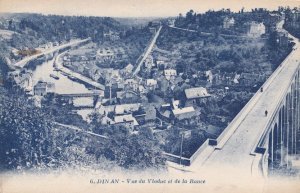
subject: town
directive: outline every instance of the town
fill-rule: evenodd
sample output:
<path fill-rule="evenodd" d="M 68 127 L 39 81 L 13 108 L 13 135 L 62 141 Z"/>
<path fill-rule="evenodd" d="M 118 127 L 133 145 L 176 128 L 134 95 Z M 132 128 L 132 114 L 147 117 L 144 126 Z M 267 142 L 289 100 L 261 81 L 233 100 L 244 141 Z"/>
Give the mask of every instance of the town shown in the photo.
<path fill-rule="evenodd" d="M 75 21 L 72 17 L 35 15 L 2 16 L 0 22 L 0 38 L 4 43 L 2 61 L 7 67 L 1 67 L 3 88 L 8 95 L 22 95 L 30 108 L 36 108 L 52 117 L 47 120 L 63 130 L 64 136 L 58 131 L 53 136 L 60 135 L 65 145 L 59 148 L 71 150 L 72 145 L 81 147 L 85 154 L 97 155 L 95 159 L 106 159 L 111 162 L 119 159 L 123 152 L 137 156 L 126 161 L 126 156 L 116 162 L 118 166 L 129 168 L 138 165 L 142 167 L 160 167 L 166 160 L 184 164 L 183 158 L 191 158 L 207 139 L 216 139 L 257 91 L 263 91 L 263 84 L 292 50 L 293 42 L 289 39 L 287 30 L 299 36 L 300 22 L 300 10 L 281 9 L 271 12 L 264 9 L 256 9 L 249 12 L 240 11 L 236 13 L 229 10 L 211 11 L 202 14 L 198 14 L 191 10 L 184 16 L 154 20 L 137 27 L 125 27 L 109 18 L 99 19 L 99 25 L 97 18 L 77 18 L 84 22 L 94 24 L 89 31 L 72 29 Z M 45 29 L 38 28 L 39 20 L 56 23 L 56 27 Z M 52 150 L 53 158 L 45 162 L 55 164 L 63 150 Z M 41 152 L 30 158 L 31 164 L 43 162 L 43 158 L 37 158 Z M 139 155 L 139 151 L 148 155 L 147 160 L 143 162 L 144 157 Z M 57 34 L 56 38 L 48 37 L 49 32 Z M 127 143 L 132 146 L 114 150 Z M 102 142 L 95 142 L 97 137 L 104 138 Z M 42 36 L 31 41 L 30 38 Z M 16 161 L 11 167 L 20 163 Z M 102 147 L 94 147 L 94 143 Z M 112 22 L 111 26 L 104 24 Z M 78 138 L 80 131 L 83 135 Z M 140 134 L 144 137 L 137 138 Z"/>

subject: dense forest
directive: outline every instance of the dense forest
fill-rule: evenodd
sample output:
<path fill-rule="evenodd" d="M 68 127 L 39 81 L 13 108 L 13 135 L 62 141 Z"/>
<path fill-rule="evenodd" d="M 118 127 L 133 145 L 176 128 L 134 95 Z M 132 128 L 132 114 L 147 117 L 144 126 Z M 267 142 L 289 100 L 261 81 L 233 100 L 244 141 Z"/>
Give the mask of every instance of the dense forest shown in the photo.
<path fill-rule="evenodd" d="M 108 32 L 110 30 L 119 31 L 125 28 L 121 24 L 113 19 L 108 17 L 90 17 L 78 16 L 74 17 L 70 16 L 47 15 L 34 14 L 30 14 L 19 19 L 18 26 L 12 19 L 9 24 L 9 29 L 20 33 L 24 33 L 38 37 L 51 41 L 67 40 L 73 37 L 84 38 L 91 37 L 97 40 L 102 38 L 104 32 Z"/>

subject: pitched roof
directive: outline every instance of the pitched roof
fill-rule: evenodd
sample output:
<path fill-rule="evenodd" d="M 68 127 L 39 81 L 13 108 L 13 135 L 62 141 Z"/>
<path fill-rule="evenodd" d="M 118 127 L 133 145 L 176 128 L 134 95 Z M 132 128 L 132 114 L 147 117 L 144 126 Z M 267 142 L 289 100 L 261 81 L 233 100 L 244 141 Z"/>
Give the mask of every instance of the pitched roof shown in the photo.
<path fill-rule="evenodd" d="M 133 65 L 129 63 L 124 69 L 127 71 L 132 71 L 134 67 Z"/>
<path fill-rule="evenodd" d="M 157 80 L 151 79 L 147 79 L 146 82 L 147 87 L 148 86 L 152 86 L 157 85 Z"/>
<path fill-rule="evenodd" d="M 193 106 L 189 106 L 191 107 L 180 108 L 174 109 L 172 111 L 174 115 L 178 115 L 186 113 L 194 112 L 195 110 Z"/>
<path fill-rule="evenodd" d="M 165 77 L 166 76 L 170 76 L 175 75 L 176 76 L 177 75 L 177 71 L 174 69 L 165 69 L 164 72 Z"/>
<path fill-rule="evenodd" d="M 122 114 L 130 112 L 133 112 L 138 110 L 140 106 L 140 103 L 136 103 L 132 104 L 128 104 L 116 105 L 115 109 L 115 113 L 118 114 Z"/>
<path fill-rule="evenodd" d="M 127 114 L 125 115 L 115 116 L 114 120 L 116 124 L 117 123 L 129 122 L 133 122 L 135 126 L 136 125 L 139 125 L 135 118 L 135 117 L 132 116 L 132 114 Z"/>
<path fill-rule="evenodd" d="M 210 93 L 209 95 L 206 89 L 207 88 L 200 87 L 197 87 L 193 88 L 185 89 L 185 94 L 187 99 L 194 99 L 199 98 L 210 97 Z"/>

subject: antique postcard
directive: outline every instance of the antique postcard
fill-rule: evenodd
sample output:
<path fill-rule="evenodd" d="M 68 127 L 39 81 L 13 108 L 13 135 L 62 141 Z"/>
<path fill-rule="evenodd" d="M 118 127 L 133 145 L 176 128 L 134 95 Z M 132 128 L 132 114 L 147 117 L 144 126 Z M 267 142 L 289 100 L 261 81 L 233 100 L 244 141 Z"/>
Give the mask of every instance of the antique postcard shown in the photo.
<path fill-rule="evenodd" d="M 264 193 L 283 192 L 300 193 L 300 0 L 90 0 L 0 0 L 0 193 L 176 193 L 187 192 L 238 193 L 259 192 Z"/>

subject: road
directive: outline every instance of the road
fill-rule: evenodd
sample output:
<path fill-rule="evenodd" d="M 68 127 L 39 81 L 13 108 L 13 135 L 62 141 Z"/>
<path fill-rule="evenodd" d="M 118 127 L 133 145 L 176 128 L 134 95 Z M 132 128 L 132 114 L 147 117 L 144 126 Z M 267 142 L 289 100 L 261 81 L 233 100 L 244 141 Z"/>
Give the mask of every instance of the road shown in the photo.
<path fill-rule="evenodd" d="M 285 95 L 290 86 L 291 78 L 300 67 L 300 52 L 298 40 L 290 35 L 296 44 L 293 51 L 289 55 L 263 85 L 264 91 L 262 92 L 258 91 L 219 137 L 219 142 L 216 148 L 209 146 L 206 149 L 205 153 L 199 156 L 189 168 L 189 170 L 197 172 L 201 171 L 202 168 L 213 168 L 217 171 L 229 167 L 228 173 L 233 168 L 243 173 L 243 175 L 252 175 L 253 171 L 252 170 L 256 161 L 253 152 L 260 138 L 264 132 L 269 122 L 271 122 L 272 117 L 271 115 L 275 114 L 277 110 L 277 106 Z M 265 109 L 269 112 L 267 117 L 264 115 Z M 206 160 L 202 158 L 206 156 Z"/>
<path fill-rule="evenodd" d="M 73 130 L 77 132 L 79 132 L 93 136 L 94 136 L 105 139 L 110 139 L 106 136 L 102 135 L 87 131 L 85 131 L 78 127 L 71 125 L 62 124 L 57 122 L 54 122 L 54 124 L 68 129 Z"/>
<path fill-rule="evenodd" d="M 56 68 L 63 72 L 72 76 L 92 86 L 99 89 L 104 90 L 105 88 L 105 86 L 87 77 L 73 71 L 67 68 L 62 65 L 61 57 L 60 56 L 65 53 L 61 53 L 55 58 L 55 62 Z"/>
<path fill-rule="evenodd" d="M 199 32 L 195 30 L 193 30 L 182 28 L 177 27 L 173 26 L 168 26 L 171 28 L 180 30 L 194 33 L 198 33 L 202 35 L 214 35 L 213 33 L 203 32 Z M 230 37 L 245 38 L 255 38 L 257 37 L 253 37 L 245 35 L 237 35 L 223 34 L 219 34 L 219 36 L 226 37 Z M 264 39 L 263 37 L 262 39 Z"/>
<path fill-rule="evenodd" d="M 148 56 L 151 52 L 153 48 L 153 46 L 154 46 L 159 35 L 162 28 L 162 26 L 160 26 L 158 30 L 154 36 L 151 42 L 146 50 L 146 51 L 143 55 L 143 56 L 141 60 L 138 64 L 136 68 L 133 73 L 133 77 L 134 76 L 140 71 L 141 67 Z"/>
<path fill-rule="evenodd" d="M 22 68 L 30 61 L 35 59 L 39 57 L 40 56 L 52 53 L 61 49 L 81 43 L 85 42 L 91 39 L 89 38 L 81 40 L 75 40 L 62 45 L 47 49 L 48 50 L 44 51 L 41 53 L 27 57 L 18 62 L 13 65 L 13 67 Z"/>

